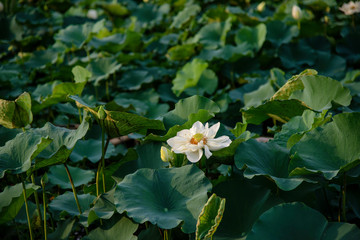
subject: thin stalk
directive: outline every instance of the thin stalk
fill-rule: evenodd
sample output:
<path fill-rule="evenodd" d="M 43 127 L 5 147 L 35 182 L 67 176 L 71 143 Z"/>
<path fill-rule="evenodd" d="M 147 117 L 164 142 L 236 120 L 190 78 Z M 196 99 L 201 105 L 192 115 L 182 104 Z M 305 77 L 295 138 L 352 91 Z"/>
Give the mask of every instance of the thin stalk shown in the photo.
<path fill-rule="evenodd" d="M 109 81 L 107 78 L 105 82 L 106 88 L 106 96 L 108 101 L 110 101 L 109 88 Z"/>
<path fill-rule="evenodd" d="M 343 185 L 341 185 L 340 195 L 339 198 L 338 213 L 338 222 L 342 221 L 341 220 L 341 215 L 342 209 L 341 211 L 342 207 L 342 199 Z"/>
<path fill-rule="evenodd" d="M 102 154 L 101 159 L 102 165 L 101 172 L 103 183 L 103 191 L 105 194 L 106 190 L 105 177 L 104 173 L 105 165 L 105 133 L 104 126 L 104 122 L 102 119 Z"/>
<path fill-rule="evenodd" d="M 100 161 L 98 165 L 98 168 L 96 174 L 96 195 L 99 196 L 99 174 L 101 169 L 101 165 L 102 161 Z"/>
<path fill-rule="evenodd" d="M 342 215 L 344 222 L 347 222 L 346 213 L 346 174 L 344 173 L 343 185 L 342 190 Z"/>
<path fill-rule="evenodd" d="M 79 213 L 82 214 L 81 206 L 80 206 L 77 195 L 76 190 L 74 185 L 73 180 L 71 176 L 70 172 L 65 162 L 64 165 L 69 179 L 70 183 L 71 184 L 74 196 L 77 206 Z"/>
<path fill-rule="evenodd" d="M 334 218 L 333 213 L 332 214 L 331 208 L 329 204 L 329 202 L 326 191 L 325 187 L 323 185 L 322 189 L 324 196 L 326 204 L 327 209 L 329 213 L 329 215 L 333 221 Z"/>
<path fill-rule="evenodd" d="M 33 240 L 33 233 L 31 225 L 31 221 L 30 218 L 28 205 L 27 200 L 26 190 L 24 181 L 22 181 L 23 193 L 25 204 L 26 211 L 28 224 L 30 236 L 30 239 Z"/>
<path fill-rule="evenodd" d="M 164 229 L 163 233 L 164 231 L 164 240 L 169 240 L 169 236 L 168 231 L 167 229 Z"/>
<path fill-rule="evenodd" d="M 41 212 L 40 208 L 39 199 L 37 191 L 34 191 L 35 200 L 38 214 L 40 221 L 42 221 L 41 216 Z M 35 182 L 34 175 L 32 172 L 31 176 L 31 180 L 34 185 L 35 185 Z M 43 231 L 45 230 L 43 229 L 42 229 Z"/>
<path fill-rule="evenodd" d="M 80 125 L 82 122 L 82 116 L 80 108 L 78 108 L 79 116 Z"/>
<path fill-rule="evenodd" d="M 46 202 L 45 187 L 45 183 L 43 182 L 41 182 L 43 192 L 42 196 L 43 194 L 43 210 L 44 214 L 43 218 L 44 218 L 43 224 L 44 232 L 44 236 L 45 240 L 47 240 L 47 228 L 46 213 Z"/>

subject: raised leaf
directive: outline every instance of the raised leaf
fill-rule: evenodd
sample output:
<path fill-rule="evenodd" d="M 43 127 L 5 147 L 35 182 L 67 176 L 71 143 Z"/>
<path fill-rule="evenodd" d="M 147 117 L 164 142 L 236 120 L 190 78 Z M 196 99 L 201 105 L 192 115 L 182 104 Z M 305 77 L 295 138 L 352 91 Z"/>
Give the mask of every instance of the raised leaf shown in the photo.
<path fill-rule="evenodd" d="M 66 171 L 64 166 L 62 165 L 58 165 L 56 166 L 52 166 L 49 171 L 48 174 L 49 179 L 50 183 L 55 184 L 53 185 L 58 185 L 63 189 L 71 189 L 72 187 L 69 181 L 69 179 Z M 68 166 L 68 168 L 72 177 L 73 182 L 75 187 L 82 186 L 80 185 L 86 184 L 93 180 L 95 176 L 94 172 L 90 170 L 82 170 L 84 169 Z"/>
<path fill-rule="evenodd" d="M 32 122 L 33 116 L 31 110 L 31 98 L 29 93 L 25 92 L 18 97 L 18 98 L 13 101 L 11 101 L 0 99 L 0 124 L 7 128 L 21 128 L 26 126 Z"/>

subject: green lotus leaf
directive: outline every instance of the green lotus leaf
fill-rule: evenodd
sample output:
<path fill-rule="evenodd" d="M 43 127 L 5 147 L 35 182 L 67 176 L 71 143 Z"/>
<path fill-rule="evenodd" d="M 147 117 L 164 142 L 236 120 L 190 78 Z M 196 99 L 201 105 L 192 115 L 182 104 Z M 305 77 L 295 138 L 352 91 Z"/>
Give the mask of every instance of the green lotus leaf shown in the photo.
<path fill-rule="evenodd" d="M 274 139 L 276 142 L 278 144 L 289 149 L 297 143 L 302 137 L 305 133 L 315 128 L 323 125 L 331 120 L 331 114 L 327 116 L 327 110 L 325 110 L 321 113 L 316 113 L 309 110 L 305 110 L 301 116 L 297 116 L 293 117 L 290 121 L 282 125 L 282 130 L 274 135 Z"/>
<path fill-rule="evenodd" d="M 277 100 L 269 101 L 257 107 L 251 107 L 245 110 L 241 109 L 242 115 L 243 113 L 244 122 L 251 124 L 259 124 L 271 117 L 272 118 L 279 121 L 284 123 L 290 120 L 292 117 L 302 115 L 303 111 L 309 109 L 311 109 L 302 102 L 298 100 L 293 99 L 291 100 Z"/>
<path fill-rule="evenodd" d="M 36 113 L 40 112 L 41 110 L 50 106 L 61 102 L 65 102 L 69 101 L 68 96 L 71 95 L 81 95 L 87 81 L 75 83 L 55 81 L 51 83 L 47 83 L 43 85 L 38 85 L 33 94 L 35 99 L 34 104 L 32 108 L 33 112 Z"/>
<path fill-rule="evenodd" d="M 93 240 L 102 239 L 116 240 L 118 239 L 135 240 L 138 238 L 137 237 L 133 235 L 137 229 L 138 228 L 138 224 L 133 223 L 133 222 L 124 216 L 121 217 L 115 216 L 109 220 L 105 221 L 103 225 L 91 231 L 87 237 L 87 239 Z"/>
<path fill-rule="evenodd" d="M 337 6 L 337 2 L 334 0 L 304 0 L 302 4 L 310 6 L 318 10 L 323 10 L 327 8 L 328 7 L 332 7 Z"/>
<path fill-rule="evenodd" d="M 197 34 L 196 34 L 192 40 L 193 44 L 199 42 L 205 46 L 207 48 L 213 49 L 219 46 L 224 46 L 226 41 L 226 36 L 232 25 L 231 18 L 229 18 L 224 22 L 216 22 L 210 23 L 201 28 Z"/>
<path fill-rule="evenodd" d="M 301 140 L 291 149 L 291 153 L 294 155 L 290 163 L 291 175 L 305 174 L 312 173 L 321 172 L 326 179 L 331 179 L 336 176 L 339 172 L 344 172 L 351 169 L 359 164 L 360 150 L 360 123 L 359 121 L 360 113 L 355 112 L 353 113 L 344 113 L 333 116 L 333 121 L 321 127 L 315 129 L 305 134 Z"/>
<path fill-rule="evenodd" d="M 58 196 L 49 203 L 49 207 L 53 210 L 60 211 L 66 211 L 69 215 L 73 216 L 77 216 L 80 215 L 74 196 L 75 195 L 71 192 L 66 192 L 63 194 Z M 82 212 L 84 212 L 89 209 L 90 209 L 90 205 L 92 204 L 96 197 L 92 195 L 88 194 L 79 194 L 77 195 Z"/>
<path fill-rule="evenodd" d="M 299 43 L 292 43 L 281 46 L 279 50 L 279 56 L 284 67 L 290 69 L 294 68 L 297 69 L 301 69 L 303 65 L 304 66 L 311 66 L 315 65 L 316 55 L 313 49 L 309 46 L 301 42 L 297 42 Z"/>
<path fill-rule="evenodd" d="M 36 159 L 34 168 L 32 168 L 33 171 L 37 169 L 66 162 L 70 155 L 74 147 L 78 140 L 84 137 L 87 132 L 89 128 L 89 124 L 86 116 L 83 121 L 76 130 L 72 130 L 65 128 L 55 126 L 50 123 L 45 124 L 44 128 L 35 129 L 31 129 L 27 132 L 37 135 L 51 139 L 52 141 L 38 156 Z"/>
<path fill-rule="evenodd" d="M 154 225 L 150 225 L 149 228 L 146 229 L 140 232 L 140 234 L 138 236 L 138 240 L 162 240 L 163 238 L 160 233 L 158 227 Z"/>
<path fill-rule="evenodd" d="M 99 2 L 98 5 L 110 14 L 116 16 L 121 17 L 125 16 L 129 14 L 129 10 L 124 6 L 121 4 L 116 2 L 110 3 L 103 2 Z"/>
<path fill-rule="evenodd" d="M 67 220 L 63 221 L 59 221 L 55 231 L 49 234 L 48 237 L 49 240 L 67 240 L 69 237 L 70 233 L 71 233 L 73 228 L 76 221 L 76 219 L 74 218 L 68 218 Z"/>
<path fill-rule="evenodd" d="M 72 72 L 74 76 L 74 81 L 77 83 L 86 82 L 90 77 L 91 79 L 92 73 L 90 72 L 86 69 L 80 66 L 76 66 L 72 68 Z"/>
<path fill-rule="evenodd" d="M 230 62 L 234 62 L 245 56 L 253 56 L 253 52 L 250 45 L 248 45 L 245 43 L 242 44 L 237 46 L 229 45 L 228 44 L 218 49 L 203 49 L 198 57 L 199 58 L 208 61 L 212 61 L 218 59 L 220 59 L 225 60 Z"/>
<path fill-rule="evenodd" d="M 196 235 L 195 239 L 198 240 L 204 239 L 209 240 L 211 240 L 215 232 L 221 221 L 225 208 L 225 199 L 223 198 L 218 197 L 214 193 L 208 200 L 206 204 L 204 206 L 199 216 L 196 228 Z"/>
<path fill-rule="evenodd" d="M 33 69 L 42 69 L 48 66 L 56 63 L 58 58 L 59 52 L 53 49 L 49 49 L 45 50 L 42 50 L 33 52 L 32 56 L 30 58 L 25 64 L 26 67 Z"/>
<path fill-rule="evenodd" d="M 202 74 L 196 86 L 186 88 L 184 92 L 189 95 L 205 95 L 203 94 L 207 93 L 210 95 L 214 93 L 214 92 L 217 88 L 218 84 L 218 79 L 216 75 L 213 71 L 209 69 L 205 69 Z"/>
<path fill-rule="evenodd" d="M 235 41 L 237 45 L 241 45 L 241 44 L 245 43 L 250 46 L 253 50 L 258 51 L 260 50 L 262 46 L 265 41 L 267 32 L 266 28 L 266 24 L 261 23 L 254 27 L 243 26 L 236 34 L 235 37 Z"/>
<path fill-rule="evenodd" d="M 22 183 L 19 183 L 13 186 L 7 186 L 3 189 L 5 190 L 0 193 L 0 224 L 3 224 L 12 221 L 17 215 L 24 203 L 24 199 L 23 192 Z M 31 196 L 39 187 L 33 184 L 25 184 L 26 194 L 27 197 Z"/>
<path fill-rule="evenodd" d="M 301 79 L 305 76 L 312 76 L 317 75 L 317 71 L 311 69 L 307 69 L 303 71 L 300 74 L 292 76 L 274 95 L 270 100 L 288 100 L 293 92 L 304 89 L 304 85 Z"/>
<path fill-rule="evenodd" d="M 98 86 L 100 83 L 100 81 L 109 78 L 110 75 L 114 73 L 120 69 L 122 65 L 118 63 L 116 59 L 112 57 L 107 57 L 109 58 L 99 58 L 93 61 L 91 61 L 87 67 L 87 69 L 92 73 L 92 77 L 89 80 L 94 82 L 95 86 Z"/>
<path fill-rule="evenodd" d="M 291 26 L 287 25 L 283 22 L 278 20 L 273 20 L 275 21 L 269 21 L 266 25 L 267 30 L 266 39 L 276 46 L 277 47 L 278 47 L 283 44 L 288 43 L 293 39 L 291 38 L 297 37 L 299 34 L 299 29 L 296 25 Z"/>
<path fill-rule="evenodd" d="M 177 45 L 173 47 L 172 47 L 168 50 L 166 55 L 170 60 L 175 61 L 180 61 L 187 60 L 192 57 L 195 53 L 195 49 L 196 45 L 194 44 L 185 44 L 183 45 Z"/>
<path fill-rule="evenodd" d="M 58 185 L 63 189 L 71 189 L 72 187 L 69 181 L 69 180 L 65 167 L 62 165 L 58 165 L 50 167 L 48 174 L 49 179 L 50 183 L 55 184 L 53 185 Z M 68 168 L 72 177 L 75 187 L 77 187 L 88 183 L 94 179 L 95 175 L 94 171 L 88 170 L 82 170 L 84 169 L 68 166 Z"/>
<path fill-rule="evenodd" d="M 179 29 L 187 22 L 192 18 L 194 17 L 200 12 L 201 8 L 199 5 L 195 4 L 189 4 L 173 18 L 173 22 L 172 23 L 170 26 L 170 28 L 175 28 Z"/>
<path fill-rule="evenodd" d="M 33 116 L 31 110 L 31 98 L 29 93 L 25 92 L 18 97 L 18 98 L 13 101 L 11 101 L 0 99 L 0 124 L 7 128 L 21 128 L 26 126 L 33 121 Z"/>
<path fill-rule="evenodd" d="M 238 169 L 246 168 L 244 172 L 244 176 L 251 179 L 255 176 L 260 175 L 264 175 L 270 177 L 277 185 L 281 189 L 285 191 L 289 191 L 294 189 L 302 183 L 305 179 L 298 178 L 294 178 L 289 177 L 288 169 L 290 160 L 290 155 L 288 150 L 278 145 L 273 141 L 265 143 L 259 142 L 253 139 L 247 141 L 240 144 L 237 149 L 234 157 L 235 159 L 235 164 Z"/>
<path fill-rule="evenodd" d="M 252 226 L 261 214 L 270 208 L 282 202 L 279 198 L 272 195 L 271 190 L 266 186 L 265 177 L 261 182 L 253 180 L 245 179 L 241 176 L 236 175 L 231 178 L 216 185 L 213 190 L 214 193 L 219 196 L 226 199 L 226 206 L 222 220 L 214 236 L 214 239 L 240 239 L 246 235 L 246 233 L 250 231 Z M 234 227 L 234 223 L 236 223 L 236 227 Z"/>
<path fill-rule="evenodd" d="M 296 240 L 311 239 L 321 239 L 354 240 L 360 238 L 360 230 L 354 225 L 346 223 L 334 222 L 328 222 L 326 218 L 319 212 L 301 203 L 288 203 L 284 204 L 281 204 L 270 209 L 261 215 L 246 238 L 248 240 L 266 239 L 273 240 L 292 239 Z"/>
<path fill-rule="evenodd" d="M 344 76 L 344 72 L 346 72 L 346 59 L 337 55 L 326 52 L 319 52 L 317 55 L 317 59 L 313 67 L 313 68 L 318 69 L 317 70 L 320 74 L 335 78 L 341 78 Z"/>
<path fill-rule="evenodd" d="M 178 97 L 186 88 L 193 87 L 197 85 L 203 73 L 208 66 L 208 63 L 207 63 L 200 59 L 196 58 L 190 62 L 185 65 L 181 70 L 177 72 L 176 77 L 173 81 L 173 85 L 172 90 Z"/>
<path fill-rule="evenodd" d="M 254 107 L 261 105 L 262 102 L 271 98 L 275 93 L 274 88 L 273 88 L 271 83 L 269 82 L 267 83 L 262 85 L 256 90 L 249 93 L 245 93 L 243 97 L 244 99 L 245 108 Z"/>
<path fill-rule="evenodd" d="M 92 33 L 97 33 L 100 29 L 104 27 L 105 21 L 101 20 L 96 23 L 90 23 L 88 22 L 82 25 L 69 25 L 69 26 L 65 28 L 60 30 L 54 37 L 54 39 L 60 41 L 65 44 L 69 48 L 70 48 L 74 47 L 78 49 L 83 47 L 85 44 L 89 42 L 92 36 Z"/>
<path fill-rule="evenodd" d="M 36 133 L 32 133 L 28 131 L 29 132 L 20 133 L 14 138 L 6 143 L 5 146 L 0 148 L 0 178 L 3 178 L 6 171 L 8 171 L 13 174 L 18 174 L 27 171 L 31 166 L 31 161 L 52 142 L 52 139 L 48 137 L 44 137 Z"/>
<path fill-rule="evenodd" d="M 118 87 L 119 85 L 122 89 L 131 90 L 138 90 L 140 89 L 142 84 L 147 83 L 152 83 L 154 79 L 150 72 L 145 70 L 130 70 L 132 71 L 128 71 L 123 74 L 121 80 L 118 81 Z"/>
<path fill-rule="evenodd" d="M 166 3 L 167 4 L 157 5 L 148 3 L 146 4 L 138 4 L 132 13 L 132 16 L 136 17 L 137 21 L 137 25 L 141 28 L 145 28 L 149 29 L 156 25 L 157 24 L 161 23 L 162 20 L 164 16 L 169 14 L 170 9 L 170 5 Z"/>
<path fill-rule="evenodd" d="M 75 162 L 79 162 L 85 158 L 89 159 L 92 163 L 96 163 L 101 160 L 102 151 L 101 144 L 101 140 L 89 139 L 85 140 L 79 140 L 77 143 L 70 156 L 71 161 Z M 106 159 L 116 154 L 114 145 L 109 143 L 105 156 Z"/>
<path fill-rule="evenodd" d="M 154 120 L 143 117 L 136 114 L 124 112 L 116 111 L 109 111 L 105 110 L 106 116 L 104 120 L 104 125 L 109 136 L 114 137 L 122 136 L 141 131 L 145 131 L 149 129 L 164 130 L 164 124 L 159 120 Z M 83 108 L 87 111 L 91 112 L 95 118 L 99 119 L 97 112 L 100 107 L 93 107 L 85 103 L 80 97 L 76 96 L 70 96 L 71 99 L 75 100 L 78 107 Z"/>
<path fill-rule="evenodd" d="M 190 233 L 195 232 L 196 222 L 202 206 L 207 202 L 207 192 L 211 190 L 211 184 L 202 171 L 198 169 L 195 165 L 188 165 L 180 168 L 170 168 L 153 170 L 151 169 L 141 169 L 132 174 L 128 175 L 117 185 L 115 193 L 115 204 L 118 212 L 124 212 L 135 221 L 141 223 L 148 221 L 164 229 L 170 229 L 174 228 L 183 222 L 182 229 L 185 233 Z"/>

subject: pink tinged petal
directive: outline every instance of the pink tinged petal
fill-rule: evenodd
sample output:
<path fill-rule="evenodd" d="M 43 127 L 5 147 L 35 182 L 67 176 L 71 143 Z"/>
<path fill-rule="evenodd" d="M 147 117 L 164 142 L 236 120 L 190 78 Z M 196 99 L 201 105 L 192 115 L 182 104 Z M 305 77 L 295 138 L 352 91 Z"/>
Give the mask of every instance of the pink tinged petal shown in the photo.
<path fill-rule="evenodd" d="M 192 152 L 191 151 L 187 152 L 186 151 L 186 155 L 189 161 L 193 163 L 194 163 L 198 162 L 201 158 L 203 154 L 203 153 L 202 149 L 199 149 L 199 150 Z"/>
<path fill-rule="evenodd" d="M 214 125 L 211 127 L 210 128 L 207 135 L 207 138 L 213 138 L 215 137 L 217 132 L 218 132 L 220 126 L 220 122 L 218 122 L 218 123 Z"/>
<path fill-rule="evenodd" d="M 212 155 L 212 154 L 209 149 L 207 145 L 204 146 L 205 154 L 206 158 L 210 158 Z"/>
<path fill-rule="evenodd" d="M 207 145 L 211 151 L 216 151 L 229 146 L 231 143 L 231 141 L 228 136 L 221 136 L 221 137 L 214 139 L 208 139 L 207 144 Z"/>

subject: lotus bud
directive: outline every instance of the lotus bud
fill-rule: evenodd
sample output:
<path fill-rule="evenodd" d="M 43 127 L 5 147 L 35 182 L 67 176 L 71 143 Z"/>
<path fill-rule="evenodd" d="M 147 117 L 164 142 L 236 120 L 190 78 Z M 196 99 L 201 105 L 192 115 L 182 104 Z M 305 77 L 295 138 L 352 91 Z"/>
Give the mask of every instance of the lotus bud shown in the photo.
<path fill-rule="evenodd" d="M 103 106 L 100 106 L 100 107 L 97 114 L 98 114 L 98 116 L 100 120 L 104 120 L 106 117 L 106 113 Z"/>
<path fill-rule="evenodd" d="M 257 9 L 258 12 L 263 12 L 265 8 L 266 4 L 265 0 L 264 2 L 263 0 L 262 2 L 258 4 L 256 9 Z"/>
<path fill-rule="evenodd" d="M 292 8 L 292 17 L 296 20 L 300 20 L 301 18 L 302 12 L 300 8 L 296 5 L 295 4 Z"/>
<path fill-rule="evenodd" d="M 92 9 L 91 9 L 89 10 L 88 10 L 87 14 L 87 18 L 91 19 L 95 19 L 94 20 L 98 18 L 98 15 L 96 10 Z"/>
<path fill-rule="evenodd" d="M 163 146 L 162 146 L 160 151 L 161 155 L 161 158 L 163 162 L 169 162 L 173 160 L 175 156 L 174 157 L 174 152 L 173 152 L 169 149 Z"/>
<path fill-rule="evenodd" d="M 2 12 L 4 8 L 4 6 L 2 2 L 0 2 L 0 12 Z"/>

